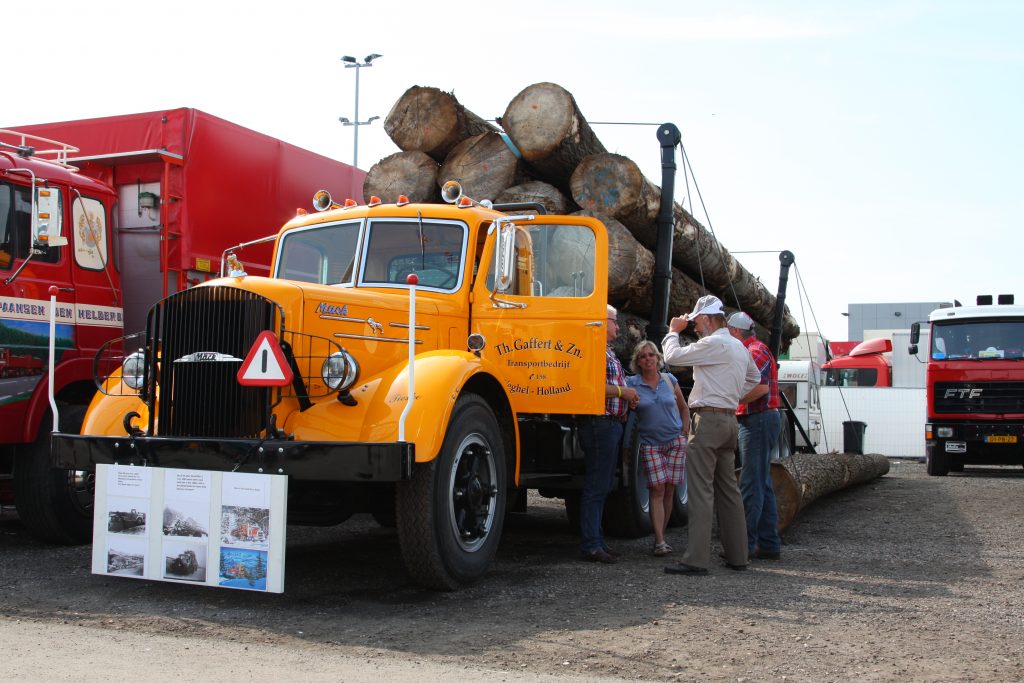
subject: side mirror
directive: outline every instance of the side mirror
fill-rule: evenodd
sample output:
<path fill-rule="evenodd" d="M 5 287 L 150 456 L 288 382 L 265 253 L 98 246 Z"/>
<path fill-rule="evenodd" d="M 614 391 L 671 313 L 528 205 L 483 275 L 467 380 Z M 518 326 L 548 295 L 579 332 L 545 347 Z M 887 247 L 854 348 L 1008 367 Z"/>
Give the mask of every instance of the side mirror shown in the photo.
<path fill-rule="evenodd" d="M 920 337 L 920 322 L 913 322 L 910 328 L 910 343 L 915 345 L 919 343 Z"/>
<path fill-rule="evenodd" d="M 62 220 L 60 197 L 59 191 L 53 188 L 41 187 L 36 190 L 36 205 L 32 215 L 31 233 L 33 245 L 40 246 L 60 247 L 68 244 L 67 238 L 62 235 Z"/>
<path fill-rule="evenodd" d="M 494 272 L 495 276 L 494 286 L 496 292 L 506 292 L 512 287 L 514 276 L 515 250 L 514 246 L 515 234 L 514 224 L 500 220 L 495 222 L 496 231 L 495 262 Z"/>

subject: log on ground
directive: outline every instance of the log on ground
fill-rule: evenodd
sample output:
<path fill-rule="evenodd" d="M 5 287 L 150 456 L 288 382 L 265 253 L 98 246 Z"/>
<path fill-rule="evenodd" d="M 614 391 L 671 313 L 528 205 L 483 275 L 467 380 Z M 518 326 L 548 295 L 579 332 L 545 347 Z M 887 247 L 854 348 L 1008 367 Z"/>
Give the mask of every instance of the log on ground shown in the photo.
<path fill-rule="evenodd" d="M 398 147 L 404 151 L 422 151 L 441 164 L 457 144 L 469 137 L 487 132 L 496 132 L 497 128 L 461 105 L 454 95 L 433 87 L 412 86 L 395 103 L 384 121 L 384 129 Z"/>
<path fill-rule="evenodd" d="M 439 164 L 422 151 L 408 151 L 395 153 L 382 159 L 370 168 L 364 181 L 364 201 L 369 201 L 370 196 L 380 197 L 384 203 L 394 203 L 400 195 L 405 195 L 412 203 L 427 203 L 440 201 L 440 193 L 438 189 L 438 176 Z"/>
<path fill-rule="evenodd" d="M 801 510 L 817 499 L 854 484 L 862 484 L 884 475 L 889 471 L 889 461 L 885 456 L 877 454 L 854 454 L 829 453 L 825 454 L 797 454 L 772 462 L 771 469 L 778 510 L 778 524 L 780 532 L 789 526 Z"/>

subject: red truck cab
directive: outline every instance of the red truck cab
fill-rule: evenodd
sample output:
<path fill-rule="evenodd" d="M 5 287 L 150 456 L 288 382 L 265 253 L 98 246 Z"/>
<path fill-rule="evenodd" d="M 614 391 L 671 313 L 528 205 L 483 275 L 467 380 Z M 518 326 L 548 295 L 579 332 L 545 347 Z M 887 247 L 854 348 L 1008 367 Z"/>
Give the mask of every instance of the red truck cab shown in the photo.
<path fill-rule="evenodd" d="M 877 338 L 863 341 L 855 346 L 848 355 L 837 357 L 822 365 L 823 381 L 824 386 L 832 386 L 851 387 L 856 386 L 887 387 L 892 385 L 892 360 L 892 342 L 888 339 Z"/>
<path fill-rule="evenodd" d="M 962 471 L 964 464 L 1024 464 L 1024 306 L 1013 305 L 1013 295 L 1000 295 L 997 305 L 993 305 L 991 296 L 978 298 L 978 305 L 938 309 L 930 314 L 931 338 L 927 371 L 927 422 L 925 426 L 927 467 L 929 475 L 944 476 L 950 471 Z M 911 330 L 912 352 L 916 351 L 920 325 L 915 323 Z"/>

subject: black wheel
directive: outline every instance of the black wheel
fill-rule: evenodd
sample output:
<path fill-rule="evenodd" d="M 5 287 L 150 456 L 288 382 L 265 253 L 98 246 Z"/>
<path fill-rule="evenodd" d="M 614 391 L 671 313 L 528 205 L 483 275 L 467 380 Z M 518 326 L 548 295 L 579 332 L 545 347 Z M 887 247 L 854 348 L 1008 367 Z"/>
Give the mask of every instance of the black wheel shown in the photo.
<path fill-rule="evenodd" d="M 683 484 L 676 486 L 674 493 L 674 498 L 673 509 L 669 521 L 669 526 L 680 527 L 686 526 L 688 522 L 688 494 L 686 481 L 684 472 L 684 479 Z"/>
<path fill-rule="evenodd" d="M 580 492 L 576 491 L 570 491 L 565 494 L 564 502 L 567 521 L 571 532 L 578 535 L 580 531 Z"/>
<path fill-rule="evenodd" d="M 51 466 L 50 446 L 52 418 L 47 415 L 34 443 L 19 450 L 14 467 L 15 500 L 19 518 L 28 530 L 42 540 L 70 545 L 88 543 L 92 538 L 95 480 L 93 472 L 60 470 Z M 59 427 L 61 432 L 78 434 L 87 408 L 79 405 L 65 405 L 60 408 Z"/>
<path fill-rule="evenodd" d="M 938 451 L 937 447 L 930 450 L 927 455 L 926 468 L 927 473 L 932 476 L 946 476 L 950 469 L 950 458 L 947 453 Z"/>
<path fill-rule="evenodd" d="M 412 480 L 399 483 L 396 490 L 398 535 L 404 561 L 413 581 L 426 587 L 441 590 L 453 590 L 479 579 L 489 568 L 501 537 L 507 493 L 504 445 L 494 414 L 481 397 L 470 394 L 460 397 L 456 404 L 441 450 L 433 462 L 415 465 Z"/>
<path fill-rule="evenodd" d="M 624 431 L 623 456 L 625 460 L 625 480 L 621 482 L 620 487 L 611 493 L 606 502 L 603 519 L 603 527 L 609 535 L 624 538 L 637 538 L 651 534 L 653 530 L 650 519 L 650 495 L 646 473 L 640 455 L 640 446 L 635 425 L 635 414 L 631 414 Z"/>
<path fill-rule="evenodd" d="M 952 461 L 954 462 L 950 462 L 949 471 L 954 472 L 960 473 L 964 471 L 964 462 Z"/>

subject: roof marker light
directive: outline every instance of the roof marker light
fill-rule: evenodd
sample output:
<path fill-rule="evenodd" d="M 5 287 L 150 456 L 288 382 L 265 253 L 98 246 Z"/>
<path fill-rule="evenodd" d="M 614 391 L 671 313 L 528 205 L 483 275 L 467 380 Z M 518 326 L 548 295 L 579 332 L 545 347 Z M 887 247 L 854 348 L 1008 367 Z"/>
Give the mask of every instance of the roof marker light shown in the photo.
<path fill-rule="evenodd" d="M 371 195 L 367 205 L 370 207 L 376 206 L 381 204 L 382 202 L 381 198 L 375 195 Z"/>
<path fill-rule="evenodd" d="M 296 207 L 296 216 L 303 216 L 308 214 L 307 210 L 304 209 L 300 207 Z"/>
<path fill-rule="evenodd" d="M 351 198 L 347 198 L 344 202 L 343 207 L 346 209 L 352 208 L 357 206 L 357 202 Z"/>
<path fill-rule="evenodd" d="M 398 206 L 404 206 L 410 203 L 409 199 L 405 194 L 400 194 L 397 199 L 396 204 Z"/>
<path fill-rule="evenodd" d="M 468 208 L 473 205 L 473 201 L 469 198 L 465 196 L 459 198 L 457 204 L 458 208 Z"/>

